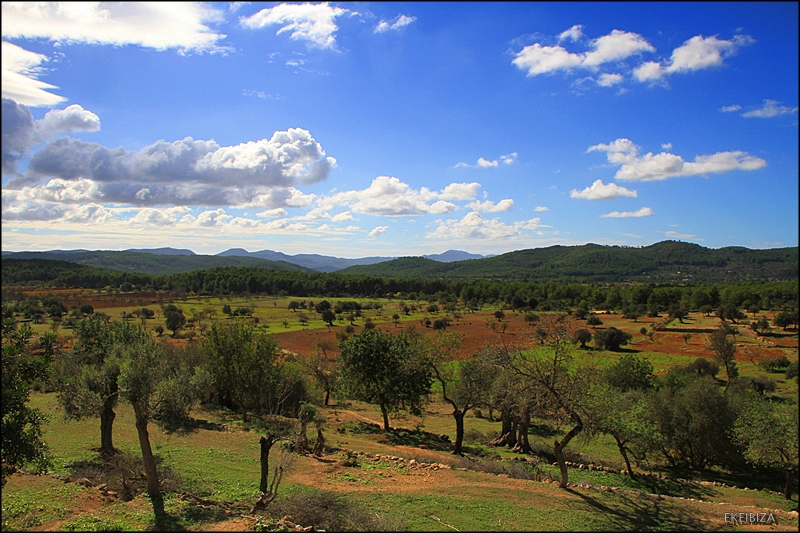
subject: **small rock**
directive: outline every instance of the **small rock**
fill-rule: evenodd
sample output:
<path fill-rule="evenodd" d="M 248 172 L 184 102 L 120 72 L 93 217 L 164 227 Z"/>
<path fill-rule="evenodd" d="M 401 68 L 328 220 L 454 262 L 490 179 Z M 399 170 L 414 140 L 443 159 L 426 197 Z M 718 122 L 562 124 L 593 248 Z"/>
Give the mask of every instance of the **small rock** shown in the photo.
<path fill-rule="evenodd" d="M 92 482 L 88 479 L 87 478 L 83 478 L 75 482 L 78 484 L 85 487 L 91 487 L 93 486 Z"/>

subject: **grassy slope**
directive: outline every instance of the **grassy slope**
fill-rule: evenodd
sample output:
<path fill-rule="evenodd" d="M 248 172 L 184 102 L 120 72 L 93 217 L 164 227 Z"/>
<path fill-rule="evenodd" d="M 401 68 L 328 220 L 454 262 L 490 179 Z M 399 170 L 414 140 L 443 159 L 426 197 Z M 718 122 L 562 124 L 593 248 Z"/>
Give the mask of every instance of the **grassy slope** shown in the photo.
<path fill-rule="evenodd" d="M 408 530 L 447 531 L 446 523 L 461 531 L 604 530 L 694 530 L 724 528 L 722 512 L 752 512 L 748 505 L 770 510 L 787 508 L 780 498 L 771 493 L 707 487 L 685 493 L 704 502 L 672 498 L 659 499 L 642 491 L 604 492 L 577 486 L 563 492 L 554 485 L 465 470 L 422 472 L 363 461 L 351 468 L 332 462 L 345 456 L 334 452 L 326 463 L 307 457 L 296 457 L 280 490 L 283 499 L 314 489 L 347 495 L 352 500 Z M 211 499 L 239 502 L 244 509 L 255 500 L 258 480 L 258 434 L 246 431 L 200 429 L 186 434 L 166 435 L 152 425 L 150 431 L 155 453 L 184 481 L 182 489 Z M 153 526 L 148 500 L 141 496 L 130 502 L 98 503 L 92 496 L 95 489 L 86 489 L 51 478 L 15 475 L 3 491 L 3 529 L 25 529 L 40 526 L 63 529 L 97 529 L 144 530 Z M 447 453 L 390 444 L 381 433 L 352 431 L 354 416 L 377 421 L 381 416 L 372 406 L 356 403 L 324 411 L 328 418 L 327 438 L 331 448 L 369 451 L 458 465 L 460 460 Z M 90 461 L 97 455 L 90 449 L 98 443 L 98 421 L 63 422 L 54 394 L 34 394 L 31 402 L 52 417 L 44 436 L 53 451 L 55 474 L 69 475 L 81 461 Z M 205 529 L 231 518 L 201 511 L 167 493 L 167 509 L 176 528 Z M 138 452 L 131 409 L 120 405 L 115 425 L 116 446 L 127 451 Z M 627 478 L 611 474 L 571 471 L 571 481 L 626 487 Z M 433 404 L 428 430 L 452 433 L 452 423 L 443 404 Z M 196 411 L 196 417 L 232 424 L 232 419 L 221 412 Z M 797 520 L 784 513 L 778 513 L 779 529 L 797 529 Z M 487 420 L 468 418 L 468 428 L 492 425 Z M 412 427 L 413 419 L 394 420 L 395 427 Z"/>

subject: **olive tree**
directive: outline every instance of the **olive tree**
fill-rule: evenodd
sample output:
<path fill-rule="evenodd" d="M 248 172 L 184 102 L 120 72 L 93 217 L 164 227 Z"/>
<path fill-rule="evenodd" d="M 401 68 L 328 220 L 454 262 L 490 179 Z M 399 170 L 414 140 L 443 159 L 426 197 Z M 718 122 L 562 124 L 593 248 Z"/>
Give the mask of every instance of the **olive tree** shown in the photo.
<path fill-rule="evenodd" d="M 118 380 L 120 397 L 132 406 L 135 417 L 135 425 L 142 455 L 148 492 L 158 525 L 165 515 L 163 497 L 161 493 L 159 476 L 149 437 L 148 425 L 151 420 L 167 430 L 177 429 L 181 421 L 188 419 L 188 412 L 197 396 L 198 383 L 193 380 L 195 370 L 186 364 L 181 364 L 179 352 L 157 343 L 148 336 L 138 342 L 116 345 L 112 357 L 117 363 L 119 370 Z"/>
<path fill-rule="evenodd" d="M 735 359 L 736 349 L 736 345 L 731 341 L 727 339 L 728 329 L 721 327 L 712 332 L 711 340 L 709 346 L 714 355 L 715 359 L 723 366 L 725 367 L 727 376 L 726 391 L 734 380 L 738 377 L 738 370 Z"/>
<path fill-rule="evenodd" d="M 8 317 L 3 319 L 2 362 L 2 451 L 2 485 L 4 486 L 8 477 L 18 468 L 29 462 L 35 462 L 43 469 L 47 463 L 47 448 L 42 438 L 41 427 L 46 420 L 42 412 L 27 405 L 33 381 L 46 379 L 54 353 L 54 333 L 44 333 L 44 342 L 38 343 L 42 349 L 34 353 L 30 342 L 33 332 L 27 324 L 17 330 L 14 318 Z"/>
<path fill-rule="evenodd" d="M 489 361 L 477 354 L 464 361 L 452 361 L 463 336 L 459 334 L 440 332 L 431 344 L 432 351 L 431 364 L 436 379 L 440 382 L 442 390 L 442 398 L 453 407 L 453 415 L 456 425 L 456 437 L 452 454 L 461 455 L 464 436 L 464 418 L 469 410 L 483 403 L 493 383 L 493 377 Z"/>
<path fill-rule="evenodd" d="M 407 407 L 412 414 L 418 414 L 431 389 L 432 379 L 430 365 L 427 359 L 427 353 L 418 335 L 404 334 L 397 336 L 385 334 L 380 330 L 366 328 L 339 343 L 340 353 L 340 383 L 344 391 L 357 399 L 377 404 L 382 412 L 384 430 L 389 431 L 389 412 L 396 412 L 403 406 Z"/>
<path fill-rule="evenodd" d="M 749 463 L 763 467 L 779 467 L 784 471 L 785 477 L 784 497 L 791 500 L 793 479 L 798 469 L 798 410 L 796 405 L 788 405 L 775 404 L 762 398 L 753 398 L 746 405 L 737 418 L 733 430 L 736 441 L 744 447 L 744 454 Z"/>
<path fill-rule="evenodd" d="M 113 444 L 113 424 L 116 417 L 115 409 L 119 398 L 118 378 L 120 371 L 118 358 L 112 357 L 115 346 L 138 344 L 150 339 L 150 335 L 143 329 L 126 322 L 109 322 L 105 317 L 95 314 L 80 321 L 75 328 L 76 341 L 72 349 L 60 357 L 56 363 L 56 376 L 59 402 L 67 418 L 77 420 L 96 417 L 100 417 L 100 453 L 106 456 L 114 455 L 115 451 Z"/>
<path fill-rule="evenodd" d="M 550 316 L 541 318 L 541 328 L 545 334 L 543 338 L 544 346 L 531 350 L 519 352 L 511 360 L 511 365 L 517 373 L 527 378 L 533 386 L 533 395 L 536 409 L 572 426 L 562 439 L 554 441 L 554 451 L 561 473 L 560 488 L 566 488 L 568 481 L 568 473 L 564 452 L 566 445 L 584 429 L 583 415 L 589 387 L 596 374 L 595 370 L 584 361 L 576 361 L 572 355 L 572 345 L 569 325 L 564 316 Z"/>

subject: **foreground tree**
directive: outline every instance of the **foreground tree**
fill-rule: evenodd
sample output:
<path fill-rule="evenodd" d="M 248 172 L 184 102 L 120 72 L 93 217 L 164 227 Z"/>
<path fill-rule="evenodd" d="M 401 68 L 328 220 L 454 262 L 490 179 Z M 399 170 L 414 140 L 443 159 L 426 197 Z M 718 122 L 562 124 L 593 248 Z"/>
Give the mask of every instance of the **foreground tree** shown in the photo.
<path fill-rule="evenodd" d="M 220 404 L 228 408 L 251 409 L 270 414 L 293 414 L 295 407 L 306 393 L 297 368 L 281 361 L 280 347 L 273 337 L 261 334 L 250 324 L 236 321 L 228 324 L 213 324 L 201 344 L 207 359 L 207 367 L 216 397 Z"/>
<path fill-rule="evenodd" d="M 152 339 L 147 332 L 126 322 L 114 323 L 99 315 L 94 314 L 78 323 L 75 329 L 77 340 L 71 351 L 60 357 L 56 364 L 56 373 L 59 401 L 67 417 L 76 420 L 100 416 L 100 453 L 108 457 L 115 453 L 113 442 L 113 425 L 116 415 L 114 410 L 118 402 L 119 388 L 117 380 L 120 372 L 118 359 L 112 356 L 115 346 L 138 344 Z"/>
<path fill-rule="evenodd" d="M 300 363 L 318 383 L 324 392 L 324 406 L 329 406 L 330 398 L 335 388 L 338 377 L 338 372 L 336 366 L 335 361 L 327 356 L 328 341 L 321 341 L 315 344 L 312 354 L 300 354 L 298 358 Z"/>
<path fill-rule="evenodd" d="M 632 390 L 622 394 L 619 389 L 605 384 L 601 384 L 592 390 L 587 403 L 586 430 L 587 436 L 604 434 L 612 436 L 623 459 L 629 476 L 633 479 L 635 475 L 630 459 L 631 455 L 639 462 L 646 460 L 648 454 L 657 447 L 661 439 L 657 426 L 649 417 L 649 404 L 641 391 Z"/>
<path fill-rule="evenodd" d="M 452 453 L 458 455 L 462 454 L 464 434 L 464 418 L 469 410 L 485 402 L 486 397 L 493 383 L 493 378 L 489 361 L 477 354 L 464 361 L 456 362 L 451 360 L 461 343 L 462 334 L 440 332 L 432 343 L 432 351 L 431 364 L 434 374 L 441 385 L 443 399 L 453 407 L 452 414 L 456 423 L 456 436 L 454 448 Z"/>
<path fill-rule="evenodd" d="M 17 469 L 29 462 L 36 462 L 41 470 L 47 464 L 47 448 L 42 438 L 41 427 L 45 420 L 44 415 L 38 410 L 28 406 L 31 385 L 34 381 L 43 380 L 47 377 L 54 350 L 54 334 L 46 332 L 39 353 L 34 353 L 29 343 L 33 333 L 27 324 L 17 330 L 15 321 L 11 317 L 3 319 L 2 364 L 2 486 Z"/>
<path fill-rule="evenodd" d="M 585 428 L 581 414 L 584 409 L 590 384 L 595 375 L 594 369 L 574 360 L 569 325 L 563 316 L 551 316 L 541 318 L 541 328 L 546 334 L 544 338 L 545 347 L 532 351 L 518 353 L 511 362 L 516 372 L 530 380 L 533 386 L 536 408 L 541 412 L 547 413 L 563 422 L 569 422 L 572 427 L 561 440 L 554 441 L 554 452 L 558 462 L 561 474 L 560 488 L 566 488 L 568 483 L 568 472 L 564 452 L 565 447 Z"/>
<path fill-rule="evenodd" d="M 403 405 L 413 414 L 418 414 L 431 388 L 432 379 L 426 351 L 418 336 L 407 334 L 396 336 L 385 334 L 379 330 L 364 328 L 360 333 L 352 335 L 338 344 L 340 351 L 340 381 L 346 393 L 357 399 L 378 404 L 383 417 L 384 430 L 389 431 L 389 413 L 398 411 Z"/>
<path fill-rule="evenodd" d="M 113 357 L 117 359 L 120 371 L 119 377 L 120 397 L 132 406 L 135 416 L 135 423 L 144 465 L 147 484 L 147 491 L 153 507 L 157 525 L 161 524 L 165 515 L 163 497 L 161 493 L 159 476 L 149 437 L 148 425 L 151 420 L 167 430 L 175 429 L 184 421 L 188 419 L 188 412 L 197 396 L 197 382 L 193 381 L 194 369 L 185 364 L 181 364 L 180 352 L 155 343 L 150 337 L 140 342 L 117 346 Z"/>
<path fill-rule="evenodd" d="M 779 467 L 784 471 L 785 477 L 784 497 L 790 501 L 792 494 L 792 484 L 798 468 L 798 410 L 796 405 L 787 405 L 775 404 L 763 398 L 752 398 L 738 416 L 733 429 L 736 441 L 743 446 L 746 459 L 752 464 L 763 467 Z"/>

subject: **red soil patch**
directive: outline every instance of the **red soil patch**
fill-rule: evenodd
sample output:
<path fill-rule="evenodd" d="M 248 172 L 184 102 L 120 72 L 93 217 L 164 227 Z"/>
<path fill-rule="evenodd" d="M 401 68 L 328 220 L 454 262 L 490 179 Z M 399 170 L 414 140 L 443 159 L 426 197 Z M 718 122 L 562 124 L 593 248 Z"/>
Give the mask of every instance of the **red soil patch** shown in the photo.
<path fill-rule="evenodd" d="M 493 331 L 486 326 L 487 322 L 497 322 L 492 312 L 480 312 L 464 316 L 457 322 L 453 321 L 448 330 L 464 335 L 460 356 L 466 357 L 489 344 L 504 344 L 511 348 L 537 344 L 533 337 L 537 327 L 525 322 L 523 314 L 515 315 L 508 311 L 504 320 L 508 325 L 504 334 Z M 642 336 L 640 329 L 644 327 L 650 330 L 653 325 L 645 319 L 634 322 L 616 314 L 602 314 L 603 325 L 596 329 L 601 330 L 608 327 L 616 327 L 633 335 L 634 339 L 626 348 L 643 352 L 655 352 L 682 356 L 711 358 L 714 354 L 706 347 L 711 338 L 709 333 L 692 333 L 687 343 L 683 332 L 663 331 L 656 332 L 652 341 Z M 305 354 L 313 352 L 316 343 L 325 340 L 334 348 L 328 351 L 329 356 L 337 355 L 335 332 L 342 331 L 345 327 L 337 325 L 329 329 L 311 329 L 288 332 L 273 331 L 280 345 L 289 352 Z M 798 336 L 756 337 L 754 332 L 740 325 L 740 334 L 737 338 L 753 338 L 768 346 L 761 349 L 761 357 L 785 354 L 784 348 L 798 348 Z M 416 332 L 431 336 L 437 333 L 431 327 L 426 328 L 418 321 L 401 323 L 400 327 L 387 322 L 379 323 L 378 328 L 387 333 L 399 333 L 408 324 L 414 324 Z M 586 328 L 593 334 L 596 330 L 585 325 L 585 321 L 571 319 L 572 329 Z M 743 362 L 750 361 L 746 352 L 741 345 L 736 359 Z M 357 333 L 362 326 L 356 326 Z M 425 315 L 419 315 L 423 321 Z"/>
<path fill-rule="evenodd" d="M 504 342 L 508 346 L 525 344 L 527 335 L 533 334 L 535 329 L 525 323 L 523 315 L 513 316 L 509 312 L 504 320 L 508 325 L 504 334 L 497 333 L 486 327 L 486 320 L 497 322 L 492 313 L 477 313 L 464 316 L 457 322 L 452 320 L 448 330 L 464 335 L 460 356 L 465 357 L 489 344 L 499 344 Z M 344 326 L 337 325 L 329 329 L 312 329 L 284 332 L 272 330 L 281 347 L 291 352 L 305 354 L 313 352 L 315 344 L 323 340 L 327 340 L 334 349 L 328 351 L 328 355 L 340 353 L 335 347 L 337 342 L 335 333 L 344 330 Z M 426 327 L 418 321 L 406 321 L 395 327 L 393 323 L 382 322 L 376 328 L 386 333 L 399 334 L 408 324 L 414 324 L 415 332 L 430 336 L 437 334 L 432 327 Z M 356 332 L 362 331 L 362 326 L 355 326 Z M 436 319 L 438 315 L 428 315 L 432 320 Z M 427 315 L 419 315 L 422 321 Z"/>

